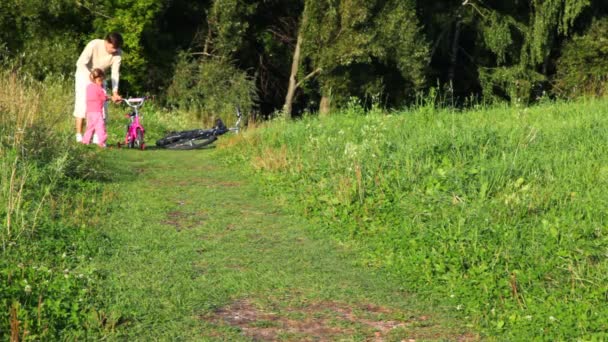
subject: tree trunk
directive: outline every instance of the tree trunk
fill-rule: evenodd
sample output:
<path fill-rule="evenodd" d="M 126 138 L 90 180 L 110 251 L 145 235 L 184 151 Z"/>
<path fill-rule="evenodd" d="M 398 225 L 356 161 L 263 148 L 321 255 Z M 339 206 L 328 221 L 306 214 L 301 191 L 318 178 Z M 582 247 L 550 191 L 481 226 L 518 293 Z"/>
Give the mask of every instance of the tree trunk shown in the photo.
<path fill-rule="evenodd" d="M 301 51 L 302 35 L 301 29 L 298 35 L 296 45 L 292 61 L 291 74 L 290 73 L 289 84 L 288 89 L 283 110 L 287 118 L 292 118 L 292 112 L 293 102 L 297 86 L 296 76 L 298 72 L 299 68 Z"/>
<path fill-rule="evenodd" d="M 323 95 L 320 102 L 319 109 L 319 115 L 322 116 L 328 116 L 330 112 L 331 108 L 331 100 L 329 96 Z"/>
<path fill-rule="evenodd" d="M 460 37 L 461 29 L 461 24 L 462 24 L 460 20 L 458 20 L 455 25 L 455 30 L 452 44 L 452 48 L 450 62 L 450 66 L 448 74 L 451 89 L 455 88 L 454 87 L 454 82 L 456 74 L 456 67 L 458 60 L 459 41 Z"/>
<path fill-rule="evenodd" d="M 210 46 L 212 38 L 212 26 L 210 21 L 208 17 L 207 20 L 207 26 L 208 24 L 207 31 L 207 36 L 205 40 L 203 51 L 203 55 L 208 56 L 209 54 Z"/>

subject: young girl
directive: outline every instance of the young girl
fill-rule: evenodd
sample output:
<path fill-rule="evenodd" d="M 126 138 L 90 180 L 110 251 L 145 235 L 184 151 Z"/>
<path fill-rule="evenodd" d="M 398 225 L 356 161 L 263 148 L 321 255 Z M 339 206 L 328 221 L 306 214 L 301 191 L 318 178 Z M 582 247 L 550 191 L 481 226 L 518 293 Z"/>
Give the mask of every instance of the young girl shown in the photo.
<path fill-rule="evenodd" d="M 105 124 L 103 116 L 103 109 L 105 101 L 109 99 L 106 93 L 102 86 L 105 76 L 103 70 L 96 68 L 91 71 L 89 78 L 93 82 L 89 84 L 86 89 L 86 121 L 87 125 L 85 133 L 82 139 L 82 143 L 89 144 L 94 132 L 98 138 L 98 145 L 104 148 L 107 137 Z"/>
<path fill-rule="evenodd" d="M 105 71 L 111 68 L 111 77 L 112 101 L 119 102 L 122 98 L 118 93 L 119 81 L 119 72 L 121 63 L 123 39 L 119 33 L 114 32 L 109 34 L 103 39 L 95 39 L 89 42 L 82 52 L 76 63 L 75 84 L 75 105 L 73 115 L 75 117 L 76 131 L 76 142 L 82 142 L 82 127 L 86 114 L 86 89 L 89 82 L 89 75 L 94 68 L 99 68 Z"/>

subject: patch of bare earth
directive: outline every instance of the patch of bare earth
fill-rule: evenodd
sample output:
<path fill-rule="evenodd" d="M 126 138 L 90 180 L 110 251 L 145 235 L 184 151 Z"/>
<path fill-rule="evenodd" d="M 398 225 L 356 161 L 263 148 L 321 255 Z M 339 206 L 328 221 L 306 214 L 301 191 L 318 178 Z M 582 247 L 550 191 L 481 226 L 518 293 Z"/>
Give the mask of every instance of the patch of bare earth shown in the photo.
<path fill-rule="evenodd" d="M 367 341 L 373 341 L 378 342 L 390 340 L 413 342 L 419 340 L 444 340 L 464 342 L 480 340 L 477 335 L 447 331 L 445 327 L 438 327 L 429 316 L 410 316 L 406 319 L 394 319 L 400 316 L 399 312 L 385 307 L 370 305 L 350 306 L 346 304 L 334 302 L 322 302 L 311 304 L 296 308 L 291 307 L 280 309 L 263 309 L 246 300 L 240 300 L 218 310 L 202 319 L 218 325 L 227 325 L 239 328 L 243 334 L 257 341 L 291 340 L 296 341 L 331 341 L 347 339 L 357 336 L 358 341 L 362 337 Z"/>
<path fill-rule="evenodd" d="M 157 184 L 162 186 L 174 188 L 191 188 L 197 186 L 209 188 L 226 188 L 239 187 L 243 185 L 241 182 L 231 181 L 214 181 L 213 179 L 201 176 L 180 180 L 157 180 Z"/>
<path fill-rule="evenodd" d="M 174 211 L 168 212 L 166 218 L 161 223 L 174 227 L 178 232 L 185 229 L 192 229 L 196 227 L 200 226 L 204 223 L 204 219 L 207 215 L 203 212 L 191 213 L 187 213 L 176 210 Z"/>

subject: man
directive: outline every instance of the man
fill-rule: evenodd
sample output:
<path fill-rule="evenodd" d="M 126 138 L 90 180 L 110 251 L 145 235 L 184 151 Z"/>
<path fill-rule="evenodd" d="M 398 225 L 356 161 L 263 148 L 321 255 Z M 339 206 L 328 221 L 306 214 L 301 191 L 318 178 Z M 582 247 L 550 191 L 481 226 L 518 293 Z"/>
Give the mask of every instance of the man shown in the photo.
<path fill-rule="evenodd" d="M 86 89 L 90 81 L 89 76 L 92 69 L 99 68 L 105 72 L 108 68 L 111 68 L 112 101 L 119 102 L 122 98 L 119 94 L 118 90 L 119 82 L 119 72 L 121 63 L 123 39 L 119 33 L 114 32 L 107 35 L 105 39 L 95 39 L 88 43 L 81 54 L 76 64 L 75 87 L 75 108 L 74 112 L 76 131 L 76 139 L 78 143 L 82 141 L 83 122 L 86 115 Z"/>

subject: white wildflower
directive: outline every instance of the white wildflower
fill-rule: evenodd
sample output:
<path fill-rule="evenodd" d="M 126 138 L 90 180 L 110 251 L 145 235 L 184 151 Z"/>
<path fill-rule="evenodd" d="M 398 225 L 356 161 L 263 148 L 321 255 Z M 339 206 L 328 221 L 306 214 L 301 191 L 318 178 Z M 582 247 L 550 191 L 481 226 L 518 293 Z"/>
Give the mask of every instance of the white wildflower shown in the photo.
<path fill-rule="evenodd" d="M 344 155 L 350 158 L 353 158 L 357 156 L 358 152 L 358 146 L 355 144 L 348 142 L 350 143 L 345 144 Z"/>

